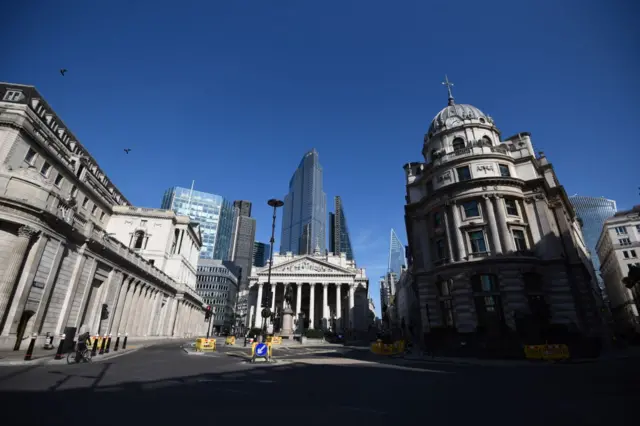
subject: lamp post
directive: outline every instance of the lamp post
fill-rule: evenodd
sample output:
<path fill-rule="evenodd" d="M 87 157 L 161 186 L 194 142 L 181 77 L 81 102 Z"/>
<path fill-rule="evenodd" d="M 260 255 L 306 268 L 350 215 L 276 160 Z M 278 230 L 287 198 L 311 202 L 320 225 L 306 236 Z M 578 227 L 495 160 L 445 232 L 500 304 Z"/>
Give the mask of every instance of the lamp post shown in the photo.
<path fill-rule="evenodd" d="M 283 201 L 276 199 L 271 199 L 266 203 L 273 208 L 272 227 L 272 231 L 270 241 L 270 258 L 268 270 L 268 275 L 267 288 L 270 292 L 271 285 L 270 278 L 271 280 L 271 275 L 273 259 L 274 244 L 275 240 L 274 236 L 275 234 L 276 212 L 278 207 L 282 207 L 285 203 Z M 266 327 L 263 327 L 263 340 L 266 336 Z M 275 298 L 275 293 L 271 297 Z"/>

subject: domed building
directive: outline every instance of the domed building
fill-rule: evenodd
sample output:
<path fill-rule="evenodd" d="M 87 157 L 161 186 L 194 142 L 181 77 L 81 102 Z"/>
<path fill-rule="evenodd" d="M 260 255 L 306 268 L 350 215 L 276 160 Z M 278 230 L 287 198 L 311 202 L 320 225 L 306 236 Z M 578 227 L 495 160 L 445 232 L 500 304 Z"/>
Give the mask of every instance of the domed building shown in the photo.
<path fill-rule="evenodd" d="M 411 272 L 418 285 L 423 329 L 425 333 L 456 335 L 470 333 L 488 338 L 519 335 L 522 340 L 540 340 L 549 325 L 592 336 L 601 334 L 603 325 L 599 312 L 602 301 L 578 220 L 566 194 L 545 154 L 535 155 L 530 134 L 523 132 L 503 140 L 493 118 L 472 105 L 455 103 L 449 86 L 448 105 L 434 117 L 425 136 L 422 152 L 425 161 L 406 164 L 406 226 L 412 261 Z"/>

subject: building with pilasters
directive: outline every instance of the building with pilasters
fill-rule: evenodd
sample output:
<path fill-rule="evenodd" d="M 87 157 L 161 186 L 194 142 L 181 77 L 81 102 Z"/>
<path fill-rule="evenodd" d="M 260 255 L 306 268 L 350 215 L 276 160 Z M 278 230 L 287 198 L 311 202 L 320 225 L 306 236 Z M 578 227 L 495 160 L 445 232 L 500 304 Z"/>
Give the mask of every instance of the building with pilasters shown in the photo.
<path fill-rule="evenodd" d="M 63 332 L 70 344 L 79 332 L 122 334 L 127 333 L 131 339 L 156 336 L 182 336 L 199 333 L 203 323 L 204 312 L 201 299 L 131 248 L 108 233 L 110 221 L 119 214 L 118 208 L 129 208 L 130 204 L 33 86 L 0 83 L 0 220 L 0 348 L 21 349 L 26 336 L 36 333 L 40 345 L 47 333 L 54 334 L 54 346 Z M 102 320 L 100 315 L 103 303 L 108 306 L 109 318 Z"/>
<path fill-rule="evenodd" d="M 338 256 L 328 253 L 323 254 L 317 251 L 313 255 L 274 254 L 271 278 L 271 292 L 276 295 L 272 299 L 271 311 L 276 313 L 275 318 L 269 320 L 268 329 L 278 332 L 285 288 L 290 284 L 292 291 L 292 307 L 298 322 L 303 321 L 305 329 L 350 330 L 367 331 L 369 324 L 368 279 L 364 268 L 358 268 L 354 262 L 347 260 L 345 252 Z M 255 268 L 250 279 L 250 325 L 257 327 L 261 327 L 260 305 L 268 280 L 268 266 L 263 268 Z"/>
<path fill-rule="evenodd" d="M 472 105 L 456 104 L 449 91 L 449 104 L 434 117 L 425 136 L 422 152 L 425 161 L 406 164 L 406 226 L 412 260 L 412 275 L 418 286 L 423 327 L 427 333 L 437 327 L 463 333 L 476 332 L 484 336 L 503 336 L 505 332 L 551 324 L 590 335 L 603 333 L 603 322 L 598 310 L 602 305 L 593 269 L 575 212 L 549 161 L 542 153 L 536 156 L 529 133 L 520 133 L 503 140 L 494 120 Z"/>

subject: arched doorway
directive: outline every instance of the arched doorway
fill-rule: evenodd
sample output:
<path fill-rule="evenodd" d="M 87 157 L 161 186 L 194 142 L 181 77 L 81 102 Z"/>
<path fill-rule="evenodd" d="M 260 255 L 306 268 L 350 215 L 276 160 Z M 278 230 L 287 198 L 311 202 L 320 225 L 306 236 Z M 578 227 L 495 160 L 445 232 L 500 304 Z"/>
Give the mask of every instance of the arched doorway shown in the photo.
<path fill-rule="evenodd" d="M 35 312 L 30 310 L 25 310 L 22 314 L 20 321 L 18 325 L 16 337 L 16 341 L 14 347 L 14 352 L 19 350 L 24 337 L 25 332 L 27 328 L 29 321 Z"/>

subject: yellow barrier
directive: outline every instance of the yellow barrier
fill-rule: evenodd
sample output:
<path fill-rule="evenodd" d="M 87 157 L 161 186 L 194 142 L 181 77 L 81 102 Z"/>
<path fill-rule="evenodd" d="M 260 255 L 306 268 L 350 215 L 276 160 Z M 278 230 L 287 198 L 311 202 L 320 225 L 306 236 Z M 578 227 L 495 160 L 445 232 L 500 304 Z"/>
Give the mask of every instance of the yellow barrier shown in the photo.
<path fill-rule="evenodd" d="M 198 351 L 215 351 L 216 349 L 216 340 L 214 339 L 208 338 L 210 339 L 204 338 L 198 338 L 197 340 L 196 338 L 196 343 L 195 350 Z"/>
<path fill-rule="evenodd" d="M 102 336 L 98 336 L 97 339 L 98 342 L 97 349 L 100 349 L 102 344 L 103 338 Z M 90 349 L 92 349 L 96 338 L 97 337 L 94 336 L 90 337 Z"/>
<path fill-rule="evenodd" d="M 384 344 L 381 340 L 377 340 L 376 342 L 371 344 L 371 351 L 376 354 L 381 355 L 393 355 L 405 352 L 405 343 L 402 339 L 391 344 Z"/>
<path fill-rule="evenodd" d="M 282 337 L 280 336 L 268 336 L 267 339 L 267 343 L 277 344 L 281 344 L 282 342 Z"/>
<path fill-rule="evenodd" d="M 570 354 L 568 346 L 564 344 L 554 344 L 550 345 L 527 345 L 524 347 L 525 357 L 527 359 L 556 360 L 561 359 L 568 359 L 570 356 Z"/>
<path fill-rule="evenodd" d="M 271 358 L 272 356 L 272 343 L 267 341 L 266 343 L 268 350 L 268 357 Z M 258 344 L 258 342 L 254 342 L 251 347 L 251 357 L 253 358 L 255 354 L 255 349 Z"/>
<path fill-rule="evenodd" d="M 235 345 L 236 341 L 236 340 L 235 336 L 227 336 L 225 340 L 225 345 Z"/>

